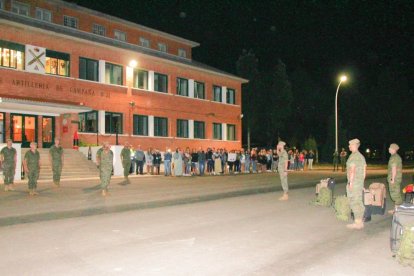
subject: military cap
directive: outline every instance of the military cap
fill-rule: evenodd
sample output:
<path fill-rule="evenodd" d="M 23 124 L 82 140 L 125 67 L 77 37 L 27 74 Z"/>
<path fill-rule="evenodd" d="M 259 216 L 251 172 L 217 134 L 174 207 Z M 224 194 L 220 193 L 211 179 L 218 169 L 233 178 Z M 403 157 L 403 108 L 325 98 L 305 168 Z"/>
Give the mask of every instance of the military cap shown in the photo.
<path fill-rule="evenodd" d="M 391 144 L 389 148 L 391 149 L 398 150 L 399 148 L 400 147 L 396 144 L 395 143 Z"/>
<path fill-rule="evenodd" d="M 360 140 L 358 139 L 353 139 L 349 141 L 349 144 L 352 145 L 353 144 L 360 145 Z"/>
<path fill-rule="evenodd" d="M 278 146 L 284 146 L 287 144 L 285 142 L 281 141 L 279 141 L 277 145 Z"/>

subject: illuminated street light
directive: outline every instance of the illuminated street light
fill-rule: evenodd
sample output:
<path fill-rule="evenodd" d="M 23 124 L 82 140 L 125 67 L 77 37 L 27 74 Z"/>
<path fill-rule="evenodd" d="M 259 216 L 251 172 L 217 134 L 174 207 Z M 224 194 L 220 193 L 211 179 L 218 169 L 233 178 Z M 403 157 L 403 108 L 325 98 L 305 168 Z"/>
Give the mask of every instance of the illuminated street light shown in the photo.
<path fill-rule="evenodd" d="M 337 105 L 338 98 L 338 94 L 341 83 L 347 81 L 347 76 L 343 75 L 340 77 L 340 81 L 339 83 L 336 91 L 335 104 L 335 152 L 338 152 L 338 103 Z"/>
<path fill-rule="evenodd" d="M 129 64 L 130 67 L 132 68 L 136 68 L 138 64 L 136 60 L 131 60 Z"/>

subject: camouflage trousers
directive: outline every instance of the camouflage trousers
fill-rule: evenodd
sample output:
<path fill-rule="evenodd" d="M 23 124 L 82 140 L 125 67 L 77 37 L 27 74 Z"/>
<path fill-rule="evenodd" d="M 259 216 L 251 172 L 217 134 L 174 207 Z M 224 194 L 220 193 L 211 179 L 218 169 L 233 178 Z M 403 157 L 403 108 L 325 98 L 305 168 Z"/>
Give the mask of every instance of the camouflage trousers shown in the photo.
<path fill-rule="evenodd" d="M 286 174 L 285 176 L 282 169 L 279 173 L 280 177 L 281 185 L 284 192 L 285 193 L 289 192 L 288 191 L 288 179 Z"/>
<path fill-rule="evenodd" d="M 401 182 L 396 182 L 393 184 L 389 183 L 389 188 L 390 196 L 395 205 L 401 205 L 403 202 L 401 192 Z"/>
<path fill-rule="evenodd" d="M 353 184 L 352 189 L 352 191 L 349 187 L 349 185 L 348 184 L 346 188 L 347 192 L 347 195 L 351 209 L 354 214 L 355 220 L 362 219 L 365 211 L 365 207 L 363 203 L 363 183 L 359 183 L 357 182 Z"/>
<path fill-rule="evenodd" d="M 13 184 L 14 181 L 15 169 L 14 167 L 3 167 L 4 183 L 6 185 Z"/>
<path fill-rule="evenodd" d="M 123 165 L 123 169 L 124 177 L 128 177 L 129 175 L 131 164 L 131 162 L 123 162 L 122 165 Z"/>
<path fill-rule="evenodd" d="M 110 183 L 112 173 L 112 169 L 111 167 L 107 168 L 102 168 L 102 166 L 100 170 L 100 174 L 101 186 L 102 190 L 107 190 Z"/>
<path fill-rule="evenodd" d="M 60 164 L 53 164 L 52 166 L 53 176 L 53 180 L 54 182 L 59 181 L 60 181 L 62 169 L 62 165 Z"/>
<path fill-rule="evenodd" d="M 31 189 L 36 189 L 37 187 L 37 181 L 39 177 L 39 170 L 35 169 L 30 169 L 27 175 L 28 179 L 28 188 Z"/>

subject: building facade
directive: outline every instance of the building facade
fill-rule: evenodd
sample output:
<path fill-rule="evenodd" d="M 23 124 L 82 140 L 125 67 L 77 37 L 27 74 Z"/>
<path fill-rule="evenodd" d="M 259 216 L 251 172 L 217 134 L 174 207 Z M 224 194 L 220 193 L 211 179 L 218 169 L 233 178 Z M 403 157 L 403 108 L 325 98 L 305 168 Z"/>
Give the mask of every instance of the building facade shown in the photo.
<path fill-rule="evenodd" d="M 140 145 L 144 148 L 154 147 L 161 150 L 178 147 L 203 148 L 210 147 L 236 149 L 241 147 L 241 86 L 246 80 L 192 60 L 192 48 L 197 47 L 198 43 L 59 0 L 0 0 L 0 104 L 0 142 L 10 137 L 15 143 L 22 143 L 22 147 L 28 147 L 31 141 L 37 141 L 40 147 L 49 147 L 56 137 L 60 137 L 64 147 L 72 147 L 74 136 L 78 135 L 81 144 L 97 144 L 107 141 L 113 144 L 129 141 L 135 146 Z"/>

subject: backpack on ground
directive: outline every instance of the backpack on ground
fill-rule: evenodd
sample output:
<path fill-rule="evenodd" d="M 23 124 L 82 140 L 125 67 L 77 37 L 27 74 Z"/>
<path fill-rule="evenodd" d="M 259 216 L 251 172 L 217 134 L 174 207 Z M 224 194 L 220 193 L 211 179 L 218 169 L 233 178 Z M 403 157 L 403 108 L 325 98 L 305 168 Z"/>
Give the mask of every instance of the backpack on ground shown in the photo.
<path fill-rule="evenodd" d="M 403 226 L 402 231 L 403 229 L 403 233 L 400 240 L 400 245 L 396 255 L 397 260 L 403 265 L 406 265 L 414 267 L 414 223 L 410 223 L 408 224 Z"/>
<path fill-rule="evenodd" d="M 323 206 L 328 207 L 332 205 L 332 192 L 329 188 L 325 187 L 321 187 L 323 188 L 320 188 L 319 192 L 316 198 L 309 203 L 316 206 Z"/>
<path fill-rule="evenodd" d="M 390 233 L 390 246 L 391 250 L 395 255 L 400 247 L 401 237 L 404 232 L 404 226 L 414 224 L 414 204 L 407 203 L 403 203 L 402 205 L 397 206 L 395 212 L 393 216 L 391 228 Z"/>
<path fill-rule="evenodd" d="M 349 220 L 351 216 L 351 209 L 350 207 L 348 198 L 345 196 L 340 196 L 336 198 L 334 202 L 334 207 L 336 215 L 336 218 L 342 221 L 349 221 Z"/>

